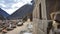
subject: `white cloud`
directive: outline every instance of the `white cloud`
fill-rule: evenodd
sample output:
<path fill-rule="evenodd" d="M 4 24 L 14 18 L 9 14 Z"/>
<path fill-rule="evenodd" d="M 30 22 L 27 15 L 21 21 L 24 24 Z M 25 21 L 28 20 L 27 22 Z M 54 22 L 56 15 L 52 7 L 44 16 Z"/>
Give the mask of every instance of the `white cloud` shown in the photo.
<path fill-rule="evenodd" d="M 11 8 L 12 9 L 7 9 L 1 8 L 4 10 L 10 15 L 12 14 L 18 9 L 24 5 L 26 5 L 19 2 L 17 3 L 12 5 Z"/>
<path fill-rule="evenodd" d="M 4 0 L 3 3 L 0 3 L 1 6 L 5 8 L 1 8 L 4 10 L 10 15 L 13 14 L 16 10 L 25 5 L 25 4 L 29 4 L 32 5 L 32 3 L 31 3 L 32 0 L 14 0 L 14 2 L 16 2 L 16 3 L 13 3 L 10 6 L 9 3 L 6 5 L 6 4 L 4 4 Z M 8 9 L 5 9 L 7 7 Z M 8 8 L 8 7 L 11 7 L 11 8 Z M 11 0 L 11 1 L 13 1 Z M 8 7 L 7 7 L 8 6 Z"/>
<path fill-rule="evenodd" d="M 19 8 L 23 6 L 24 5 L 26 4 L 24 4 L 19 2 L 14 4 L 10 7 L 14 8 L 17 7 L 15 8 Z"/>
<path fill-rule="evenodd" d="M 14 4 L 13 6 L 12 4 L 13 9 L 15 7 L 20 7 L 26 4 L 31 4 L 32 5 L 31 1 L 33 0 L 16 0 L 14 1 L 19 1 L 19 2 Z"/>
<path fill-rule="evenodd" d="M 22 0 L 13 0 L 16 2 L 20 2 Z"/>
<path fill-rule="evenodd" d="M 14 13 L 17 9 L 16 8 L 14 9 L 2 9 L 4 10 L 10 15 Z"/>
<path fill-rule="evenodd" d="M 0 0 L 0 3 L 5 3 L 5 1 L 4 0 Z"/>
<path fill-rule="evenodd" d="M 6 5 L 2 3 L 0 3 L 0 6 L 5 7 L 6 7 Z"/>
<path fill-rule="evenodd" d="M 21 1 L 28 4 L 32 4 L 31 1 L 33 0 L 23 0 Z"/>

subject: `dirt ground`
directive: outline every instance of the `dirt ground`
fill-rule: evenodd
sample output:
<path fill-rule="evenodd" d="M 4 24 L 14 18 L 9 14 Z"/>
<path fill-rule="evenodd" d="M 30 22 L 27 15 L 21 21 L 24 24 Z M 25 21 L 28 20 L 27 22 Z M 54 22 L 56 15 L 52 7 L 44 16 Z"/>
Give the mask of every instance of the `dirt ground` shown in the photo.
<path fill-rule="evenodd" d="M 27 24 L 29 24 L 29 22 L 25 22 L 23 26 L 17 26 L 17 28 L 13 29 L 15 30 L 9 31 L 5 34 L 21 34 L 19 33 L 23 30 L 27 30 Z M 1 32 L 0 34 L 2 34 Z"/>

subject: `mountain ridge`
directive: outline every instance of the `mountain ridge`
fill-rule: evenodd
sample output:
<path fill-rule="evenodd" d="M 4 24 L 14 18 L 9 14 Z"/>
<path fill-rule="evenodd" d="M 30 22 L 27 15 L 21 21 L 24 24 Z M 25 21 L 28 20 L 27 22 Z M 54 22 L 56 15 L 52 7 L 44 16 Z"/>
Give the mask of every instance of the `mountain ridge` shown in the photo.
<path fill-rule="evenodd" d="M 9 14 L 4 11 L 4 10 L 0 8 L 0 15 L 1 15 L 5 18 L 9 16 Z"/>
<path fill-rule="evenodd" d="M 23 6 L 17 10 L 11 15 L 6 18 L 9 19 L 13 19 L 24 18 L 26 16 L 28 15 L 26 14 L 31 14 L 33 10 L 33 6 L 35 5 L 29 5 L 27 4 Z"/>

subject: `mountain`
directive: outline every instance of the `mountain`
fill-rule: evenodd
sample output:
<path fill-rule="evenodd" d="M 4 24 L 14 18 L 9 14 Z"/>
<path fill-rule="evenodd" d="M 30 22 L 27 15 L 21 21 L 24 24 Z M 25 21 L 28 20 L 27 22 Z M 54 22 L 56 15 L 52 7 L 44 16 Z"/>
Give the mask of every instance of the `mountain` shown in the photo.
<path fill-rule="evenodd" d="M 24 18 L 26 16 L 28 15 L 26 14 L 31 14 L 33 10 L 34 5 L 29 5 L 27 4 L 23 6 L 17 10 L 11 15 L 6 18 L 9 19 L 13 19 Z"/>
<path fill-rule="evenodd" d="M 9 14 L 5 12 L 5 11 L 0 8 L 0 16 L 3 16 L 5 19 L 8 15 L 9 17 Z"/>

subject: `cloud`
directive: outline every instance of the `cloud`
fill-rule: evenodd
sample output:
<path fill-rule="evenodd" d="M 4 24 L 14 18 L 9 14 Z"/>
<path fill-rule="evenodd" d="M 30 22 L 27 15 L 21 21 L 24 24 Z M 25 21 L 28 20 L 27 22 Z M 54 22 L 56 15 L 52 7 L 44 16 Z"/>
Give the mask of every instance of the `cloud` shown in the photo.
<path fill-rule="evenodd" d="M 4 10 L 10 15 L 14 13 L 16 10 L 25 5 L 26 4 L 19 3 L 21 2 L 19 2 L 14 4 L 8 9 L 1 8 Z"/>
<path fill-rule="evenodd" d="M 13 0 L 14 1 L 12 2 L 7 4 L 5 1 L 6 0 L 2 0 L 2 3 L 1 1 L 0 6 L 3 6 L 1 8 L 6 11 L 9 15 L 13 14 L 15 11 L 26 4 L 32 5 L 31 1 L 33 0 Z M 11 0 L 9 0 L 11 1 L 13 1 Z"/>
<path fill-rule="evenodd" d="M 20 2 L 19 2 L 14 4 L 10 7 L 15 8 L 19 8 L 23 6 L 24 5 L 26 5 Z"/>
<path fill-rule="evenodd" d="M 14 13 L 17 9 L 16 8 L 14 9 L 2 9 L 6 11 L 4 12 L 6 12 L 10 15 Z"/>
<path fill-rule="evenodd" d="M 0 3 L 0 6 L 5 7 L 6 7 L 6 5 L 2 3 Z"/>
<path fill-rule="evenodd" d="M 19 8 L 26 4 L 32 4 L 31 1 L 33 0 L 15 0 L 13 1 L 17 1 L 19 2 L 14 4 L 10 7 L 15 8 Z"/>
<path fill-rule="evenodd" d="M 0 3 L 5 3 L 5 1 L 4 0 L 0 0 Z"/>
<path fill-rule="evenodd" d="M 21 0 L 22 2 L 28 4 L 32 4 L 31 1 L 33 0 Z"/>
<path fill-rule="evenodd" d="M 22 0 L 13 0 L 16 2 L 20 2 Z"/>

